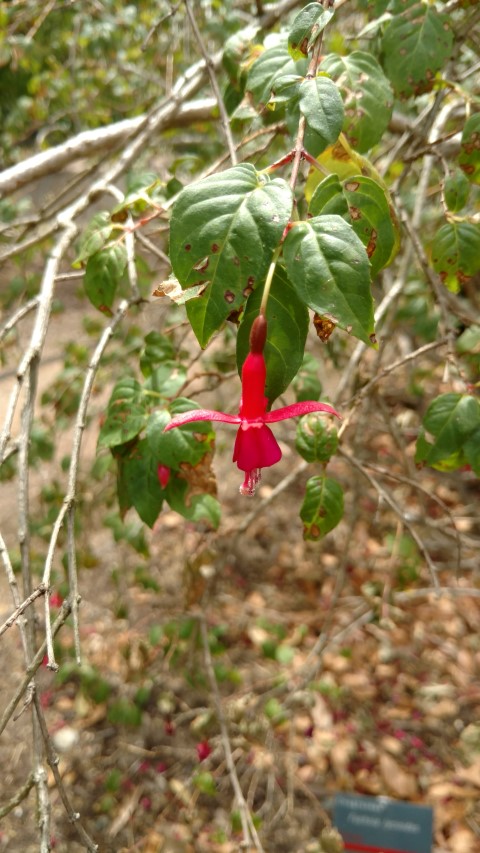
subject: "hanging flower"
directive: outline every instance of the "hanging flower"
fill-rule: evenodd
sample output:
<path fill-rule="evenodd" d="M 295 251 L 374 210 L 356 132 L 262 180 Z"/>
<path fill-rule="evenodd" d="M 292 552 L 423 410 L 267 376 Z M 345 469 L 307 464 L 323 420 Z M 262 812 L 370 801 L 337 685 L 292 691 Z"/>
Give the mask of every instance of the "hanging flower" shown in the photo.
<path fill-rule="evenodd" d="M 252 496 L 260 480 L 262 468 L 272 466 L 280 460 L 282 452 L 268 424 L 314 412 L 323 412 L 341 417 L 331 405 L 314 401 L 305 401 L 267 412 L 268 400 L 265 396 L 266 368 L 263 350 L 266 339 L 267 325 L 265 316 L 261 315 L 254 320 L 250 336 L 250 351 L 245 360 L 242 370 L 242 394 L 238 415 L 232 415 L 218 411 L 197 409 L 182 413 L 172 418 L 164 431 L 197 421 L 215 421 L 239 425 L 234 447 L 233 460 L 239 469 L 245 472 L 244 481 L 240 488 L 241 494 Z"/>

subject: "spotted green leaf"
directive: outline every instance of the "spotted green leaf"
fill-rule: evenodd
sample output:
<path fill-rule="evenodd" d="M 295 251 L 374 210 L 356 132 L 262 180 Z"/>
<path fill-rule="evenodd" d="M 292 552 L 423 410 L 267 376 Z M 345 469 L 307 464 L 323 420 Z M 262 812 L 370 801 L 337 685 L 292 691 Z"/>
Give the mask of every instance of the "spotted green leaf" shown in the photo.
<path fill-rule="evenodd" d="M 267 372 L 266 395 L 271 403 L 286 390 L 302 364 L 309 319 L 307 308 L 298 296 L 284 269 L 278 265 L 272 282 L 266 313 L 268 324 L 268 334 L 265 349 Z M 242 322 L 239 328 L 237 339 L 237 362 L 239 373 L 248 352 L 250 328 L 259 311 L 262 293 L 260 288 L 249 297 Z"/>
<path fill-rule="evenodd" d="M 458 159 L 459 164 L 464 173 L 472 183 L 480 184 L 480 113 L 477 112 L 469 117 L 464 126 L 462 134 L 461 149 Z"/>
<path fill-rule="evenodd" d="M 382 42 L 382 50 L 385 70 L 397 95 L 404 97 L 421 94 L 431 90 L 437 72 L 441 69 L 451 53 L 453 42 L 453 35 L 448 16 L 440 14 L 432 4 L 416 3 L 401 14 L 395 15 L 386 27 Z"/>
<path fill-rule="evenodd" d="M 131 441 L 141 432 L 145 425 L 147 414 L 146 398 L 139 382 L 132 377 L 124 377 L 116 383 L 109 401 L 105 421 L 101 428 L 98 442 L 99 446 L 104 446 L 113 448 Z"/>
<path fill-rule="evenodd" d="M 298 104 L 300 111 L 305 117 L 308 128 L 316 134 L 323 150 L 337 140 L 342 128 L 344 116 L 343 103 L 339 92 L 335 84 L 328 77 L 318 76 L 311 79 L 306 77 L 299 86 L 298 95 Z"/>
<path fill-rule="evenodd" d="M 337 431 L 334 425 L 326 422 L 325 419 L 316 413 L 312 413 L 300 419 L 297 426 L 295 446 L 299 454 L 309 463 L 317 462 L 326 463 L 336 451 L 338 444 L 338 438 Z"/>
<path fill-rule="evenodd" d="M 445 182 L 445 201 L 450 211 L 457 212 L 461 210 L 467 203 L 470 191 L 470 183 L 465 173 L 459 169 L 454 169 Z"/>
<path fill-rule="evenodd" d="M 304 525 L 304 538 L 308 540 L 317 540 L 321 538 L 338 525 L 343 516 L 344 508 L 343 490 L 338 482 L 325 476 L 314 476 L 307 481 L 305 497 L 299 513 Z"/>
<path fill-rule="evenodd" d="M 468 280 L 480 270 L 480 226 L 469 222 L 447 222 L 438 230 L 431 244 L 431 251 L 433 266 L 449 290 L 457 291 L 464 282 Z"/>
<path fill-rule="evenodd" d="M 133 506 L 142 520 L 152 528 L 161 510 L 165 495 L 158 478 L 158 461 L 147 440 L 143 438 L 117 457 L 118 473 L 118 492 L 121 502 L 121 507 L 123 511 Z"/>
<path fill-rule="evenodd" d="M 311 353 L 305 352 L 301 366 L 296 375 L 293 381 L 293 387 L 295 394 L 296 401 L 299 402 L 310 400 L 318 400 L 322 392 L 322 385 L 319 377 L 320 365 L 317 359 Z"/>
<path fill-rule="evenodd" d="M 100 211 L 92 218 L 81 237 L 78 249 L 78 254 L 73 264 L 74 267 L 80 267 L 87 261 L 89 257 L 102 249 L 109 240 L 112 232 L 115 226 L 111 220 L 111 215 L 109 211 Z"/>
<path fill-rule="evenodd" d="M 364 245 L 371 264 L 371 273 L 373 277 L 392 260 L 398 249 L 400 240 L 400 230 L 387 191 L 371 178 L 361 175 L 357 175 L 340 182 L 335 175 L 331 175 L 317 186 L 312 196 L 309 209 L 314 216 L 321 214 L 337 213 L 341 215 L 352 225 L 353 229 Z"/>
<path fill-rule="evenodd" d="M 474 396 L 452 392 L 440 395 L 429 406 L 423 420 L 421 433 L 417 442 L 415 461 L 422 462 L 435 467 L 446 467 L 442 464 L 450 461 L 454 464 L 447 464 L 446 468 L 457 467 L 465 462 L 463 455 L 464 448 L 474 432 L 478 432 L 480 428 L 480 403 Z"/>
<path fill-rule="evenodd" d="M 466 460 L 476 475 L 480 478 L 480 424 L 470 435 L 464 445 L 464 451 Z"/>
<path fill-rule="evenodd" d="M 170 256 L 174 272 L 183 288 L 201 284 L 207 285 L 201 295 L 187 303 L 187 314 L 201 346 L 205 346 L 214 332 L 218 330 L 231 312 L 240 307 L 255 287 L 265 278 L 274 250 L 279 243 L 291 213 L 292 193 L 286 181 L 280 178 L 271 179 L 259 173 L 251 164 L 242 164 L 189 185 L 181 192 L 173 209 L 170 234 Z"/>
<path fill-rule="evenodd" d="M 295 222 L 285 238 L 284 255 L 288 276 L 294 285 L 301 300 L 310 308 L 368 344 L 374 343 L 374 327 L 373 302 L 370 287 L 370 264 L 364 247 L 351 226 L 339 215 L 321 215 L 305 221 Z"/>
<path fill-rule="evenodd" d="M 210 529 L 217 529 L 219 525 L 221 516 L 221 507 L 217 499 L 211 494 L 192 494 L 190 489 L 188 480 L 180 476 L 175 476 L 170 479 L 166 491 L 166 498 L 171 508 L 190 521 L 198 523 L 202 523 Z M 188 469 L 184 473 L 188 478 Z"/>
<path fill-rule="evenodd" d="M 361 51 L 355 51 L 346 56 L 330 54 L 322 62 L 320 68 L 331 76 L 339 88 L 343 97 L 345 112 L 343 130 L 352 146 L 359 152 L 365 152 L 369 150 L 381 140 L 390 120 L 393 106 L 393 92 L 390 84 L 378 62 L 372 54 Z"/>
<path fill-rule="evenodd" d="M 309 206 L 309 212 L 313 217 L 322 214 L 337 214 L 349 221 L 349 215 L 348 204 L 342 190 L 342 185 L 336 174 L 332 174 L 320 181 L 313 191 Z"/>
<path fill-rule="evenodd" d="M 93 305 L 102 312 L 110 316 L 117 288 L 126 266 L 127 261 L 126 250 L 124 244 L 117 244 L 101 250 L 92 255 L 88 259 L 85 271 L 84 282 L 85 293 Z"/>
<path fill-rule="evenodd" d="M 286 44 L 283 42 L 263 51 L 252 65 L 248 74 L 246 88 L 253 96 L 255 103 L 262 105 L 268 103 L 275 88 L 279 78 L 289 75 L 302 75 L 306 72 L 307 64 L 305 60 L 295 62 L 290 55 Z"/>
<path fill-rule="evenodd" d="M 293 59 L 297 60 L 307 56 L 312 47 L 319 35 L 334 15 L 334 9 L 324 9 L 322 5 L 317 2 L 311 2 L 304 7 L 294 19 L 289 33 L 288 44 L 288 50 Z"/>
<path fill-rule="evenodd" d="M 211 451 L 215 435 L 212 429 L 210 422 L 200 421 L 177 428 L 164 433 L 164 429 L 171 419 L 171 414 L 165 409 L 160 409 L 153 412 L 148 419 L 146 426 L 146 438 L 152 453 L 156 456 L 158 463 L 178 471 L 184 463 L 194 466 L 202 460 L 206 453 Z M 184 411 L 199 408 L 198 404 L 185 398 L 179 398 L 170 405 L 172 414 L 178 414 Z"/>

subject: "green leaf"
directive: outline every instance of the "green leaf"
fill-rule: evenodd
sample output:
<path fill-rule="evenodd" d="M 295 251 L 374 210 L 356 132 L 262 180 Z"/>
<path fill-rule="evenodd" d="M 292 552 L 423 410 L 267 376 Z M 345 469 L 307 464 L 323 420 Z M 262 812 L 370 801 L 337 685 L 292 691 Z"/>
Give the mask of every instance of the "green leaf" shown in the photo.
<path fill-rule="evenodd" d="M 133 506 L 142 520 L 151 528 L 154 524 L 162 508 L 165 492 L 161 487 L 158 477 L 158 467 L 159 461 L 151 448 L 147 439 L 142 439 L 125 453 L 117 457 L 118 471 L 118 491 L 121 509 L 125 511 L 128 507 Z"/>
<path fill-rule="evenodd" d="M 465 443 L 463 448 L 467 462 L 471 467 L 475 474 L 480 478 L 480 426 L 478 426 L 471 434 Z"/>
<path fill-rule="evenodd" d="M 341 216 L 349 222 L 349 217 L 348 204 L 344 195 L 342 186 L 336 174 L 331 174 L 320 182 L 314 189 L 309 206 L 309 213 L 313 216 L 317 216 L 321 214 L 335 214 Z"/>
<path fill-rule="evenodd" d="M 318 400 L 322 392 L 322 386 L 318 376 L 320 368 L 319 362 L 314 356 L 307 352 L 305 352 L 302 364 L 293 381 L 293 386 L 297 402 L 312 400 Z"/>
<path fill-rule="evenodd" d="M 338 482 L 330 478 L 322 476 L 314 476 L 307 481 L 305 497 L 300 512 L 300 516 L 304 524 L 304 539 L 317 541 L 338 525 L 343 516 L 344 507 L 343 492 L 342 488 Z"/>
<path fill-rule="evenodd" d="M 329 22 L 334 14 L 334 9 L 325 9 L 317 2 L 313 2 L 306 5 L 294 19 L 290 31 L 288 41 L 288 49 L 290 54 L 294 60 L 299 60 L 307 56 L 318 36 Z"/>
<path fill-rule="evenodd" d="M 453 42 L 453 35 L 448 16 L 439 14 L 434 6 L 418 3 L 401 14 L 395 16 L 386 27 L 382 43 L 385 70 L 397 95 L 404 97 L 421 94 L 432 89 L 436 73 L 441 69 L 451 54 Z"/>
<path fill-rule="evenodd" d="M 250 26 L 242 29 L 239 33 L 235 33 L 227 39 L 224 46 L 222 59 L 223 65 L 229 76 L 232 81 L 237 82 L 242 73 L 242 63 L 248 54 L 250 47 L 256 36 L 258 28 L 254 26 Z"/>
<path fill-rule="evenodd" d="M 390 262 L 398 249 L 400 238 L 400 232 L 387 194 L 379 184 L 371 178 L 360 175 L 343 181 L 343 191 L 348 204 L 351 223 L 355 232 L 365 247 L 370 261 L 372 277 Z"/>
<path fill-rule="evenodd" d="M 350 225 L 337 215 L 317 216 L 307 221 L 295 222 L 285 238 L 284 253 L 288 276 L 295 286 L 298 296 L 310 308 L 368 344 L 373 344 L 374 327 L 373 302 L 370 290 L 370 266 L 365 249 Z"/>
<path fill-rule="evenodd" d="M 217 792 L 215 779 L 211 772 L 207 771 L 198 771 L 193 776 L 193 784 L 201 793 L 210 796 L 215 796 Z"/>
<path fill-rule="evenodd" d="M 476 184 L 480 184 L 480 113 L 477 112 L 469 117 L 465 123 L 462 134 L 461 149 L 458 159 L 460 167 L 471 182 Z"/>
<path fill-rule="evenodd" d="M 267 369 L 266 395 L 271 403 L 286 390 L 302 364 L 309 319 L 308 310 L 299 297 L 283 269 L 277 265 L 271 287 L 266 313 L 268 324 L 268 335 L 264 351 Z M 238 330 L 237 343 L 237 363 L 239 374 L 249 349 L 249 336 L 252 322 L 258 316 L 262 294 L 259 288 L 249 297 L 242 322 Z"/>
<path fill-rule="evenodd" d="M 179 476 L 175 476 L 170 479 L 166 491 L 166 498 L 171 508 L 180 514 L 188 520 L 197 523 L 202 523 L 214 530 L 218 529 L 221 517 L 221 506 L 217 499 L 211 494 L 193 494 L 188 480 Z M 185 471 L 185 477 L 188 477 L 188 471 Z"/>
<path fill-rule="evenodd" d="M 435 466 L 458 454 L 458 464 L 462 464 L 461 453 L 467 440 L 480 426 L 480 403 L 474 396 L 455 393 L 448 393 L 438 396 L 429 406 L 422 422 L 423 430 L 417 442 L 415 461 Z"/>
<path fill-rule="evenodd" d="M 296 63 L 291 57 L 285 43 L 281 43 L 266 49 L 252 65 L 248 74 L 246 88 L 252 95 L 256 104 L 268 104 L 275 87 L 277 79 L 284 75 L 302 75 L 306 72 L 307 64 L 305 60 Z"/>
<path fill-rule="evenodd" d="M 474 324 L 463 331 L 456 342 L 456 347 L 459 353 L 460 353 L 474 364 L 478 364 L 480 368 L 480 325 Z"/>
<path fill-rule="evenodd" d="M 374 179 L 361 175 L 357 175 L 340 182 L 336 175 L 330 175 L 317 186 L 312 196 L 308 211 L 313 215 L 337 213 L 350 223 L 365 247 L 370 261 L 372 278 L 391 261 L 399 247 L 400 233 L 390 200 L 386 191 Z"/>
<path fill-rule="evenodd" d="M 464 282 L 468 280 L 480 270 L 480 226 L 467 222 L 447 222 L 437 231 L 431 245 L 432 262 L 435 269 L 448 289 L 456 292 Z"/>
<path fill-rule="evenodd" d="M 88 259 L 85 272 L 84 281 L 85 293 L 93 305 L 105 314 L 110 315 L 118 283 L 125 269 L 127 261 L 126 250 L 124 244 L 117 244 L 91 255 Z"/>
<path fill-rule="evenodd" d="M 145 382 L 145 392 L 152 392 L 157 396 L 169 399 L 175 397 L 185 383 L 187 376 L 187 372 L 185 367 L 177 362 L 173 361 L 168 361 L 155 369 Z"/>
<path fill-rule="evenodd" d="M 164 429 L 171 419 L 170 413 L 165 409 L 160 409 L 152 413 L 148 419 L 146 427 L 146 437 L 149 447 L 157 462 L 175 470 L 179 470 L 184 462 L 193 466 L 201 461 L 207 452 L 211 451 L 215 436 L 211 426 L 210 422 L 200 421 L 177 428 L 164 433 Z M 172 404 L 171 409 L 175 414 L 192 409 L 199 408 L 198 404 L 185 398 L 179 398 Z"/>
<path fill-rule="evenodd" d="M 146 401 L 142 387 L 137 380 L 131 377 L 123 377 L 115 385 L 108 405 L 106 419 L 101 428 L 98 442 L 99 446 L 115 447 L 129 442 L 140 433 L 146 423 Z"/>
<path fill-rule="evenodd" d="M 306 78 L 299 87 L 299 110 L 305 117 L 308 128 L 315 132 L 323 150 L 337 140 L 342 128 L 344 117 L 343 103 L 339 92 L 336 86 L 328 77 L 318 76 L 312 79 Z"/>
<path fill-rule="evenodd" d="M 360 153 L 368 151 L 381 140 L 390 120 L 393 107 L 393 94 L 391 86 L 380 65 L 372 54 L 361 51 L 355 51 L 346 56 L 331 54 L 324 58 L 319 68 L 330 75 L 340 89 L 343 98 L 345 111 L 343 130 L 352 146 Z"/>
<path fill-rule="evenodd" d="M 109 240 L 114 226 L 111 220 L 109 211 L 101 211 L 94 216 L 85 230 L 81 238 L 78 249 L 78 254 L 73 264 L 74 268 L 82 265 L 94 254 L 101 250 Z"/>
<path fill-rule="evenodd" d="M 265 701 L 264 709 L 264 713 L 273 725 L 279 725 L 288 719 L 288 715 L 284 707 L 277 698 L 273 697 Z"/>
<path fill-rule="evenodd" d="M 120 698 L 110 705 L 107 711 L 107 718 L 109 722 L 115 725 L 123 725 L 133 727 L 137 727 L 141 725 L 142 717 L 141 709 L 127 698 Z"/>
<path fill-rule="evenodd" d="M 285 180 L 278 178 L 272 180 L 261 174 L 250 164 L 242 164 L 188 186 L 181 193 L 173 209 L 170 237 L 170 255 L 174 271 L 183 288 L 208 282 L 206 290 L 197 298 L 187 302 L 187 314 L 201 346 L 205 346 L 213 333 L 218 330 L 229 314 L 240 307 L 254 287 L 265 278 L 274 250 L 280 241 L 291 214 L 292 204 L 292 192 Z"/>
<path fill-rule="evenodd" d="M 175 349 L 170 339 L 156 331 L 152 331 L 145 336 L 145 344 L 140 356 L 140 366 L 142 373 L 145 377 L 151 376 L 155 369 L 164 362 L 169 362 L 173 360 L 175 356 Z"/>
<path fill-rule="evenodd" d="M 459 169 L 455 169 L 448 177 L 445 182 L 445 200 L 448 207 L 452 212 L 459 212 L 467 203 L 470 191 L 470 183 L 464 172 Z"/>
<path fill-rule="evenodd" d="M 338 438 L 337 431 L 334 426 L 328 423 L 319 414 L 313 413 L 301 418 L 297 426 L 295 446 L 299 454 L 309 463 L 316 462 L 327 463 L 331 457 L 336 452 L 338 445 Z"/>

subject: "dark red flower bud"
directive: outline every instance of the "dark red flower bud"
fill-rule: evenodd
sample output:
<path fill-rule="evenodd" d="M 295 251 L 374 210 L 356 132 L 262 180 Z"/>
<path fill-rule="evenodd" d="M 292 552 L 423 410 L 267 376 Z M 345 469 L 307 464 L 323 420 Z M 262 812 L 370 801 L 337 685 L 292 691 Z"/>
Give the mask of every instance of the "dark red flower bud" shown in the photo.
<path fill-rule="evenodd" d="M 267 321 L 264 315 L 261 314 L 256 317 L 251 327 L 249 340 L 250 346 L 250 352 L 257 354 L 262 354 L 264 349 L 267 335 Z"/>
<path fill-rule="evenodd" d="M 170 474 L 170 468 L 164 465 L 159 464 L 157 469 L 158 477 L 161 486 L 164 490 L 169 482 Z"/>
<path fill-rule="evenodd" d="M 204 740 L 196 745 L 196 749 L 199 761 L 205 760 L 211 754 L 212 750 L 209 744 L 208 740 Z"/>

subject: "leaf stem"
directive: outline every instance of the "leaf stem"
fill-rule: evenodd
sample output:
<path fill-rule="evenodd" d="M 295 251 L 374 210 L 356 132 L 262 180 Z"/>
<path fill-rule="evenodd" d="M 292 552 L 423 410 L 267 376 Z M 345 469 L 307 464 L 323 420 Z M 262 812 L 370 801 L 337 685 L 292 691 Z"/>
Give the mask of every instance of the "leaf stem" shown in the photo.
<path fill-rule="evenodd" d="M 282 241 L 277 247 L 274 252 L 267 274 L 265 281 L 260 308 L 260 315 L 266 316 L 266 311 L 271 285 L 276 267 L 282 248 Z"/>

